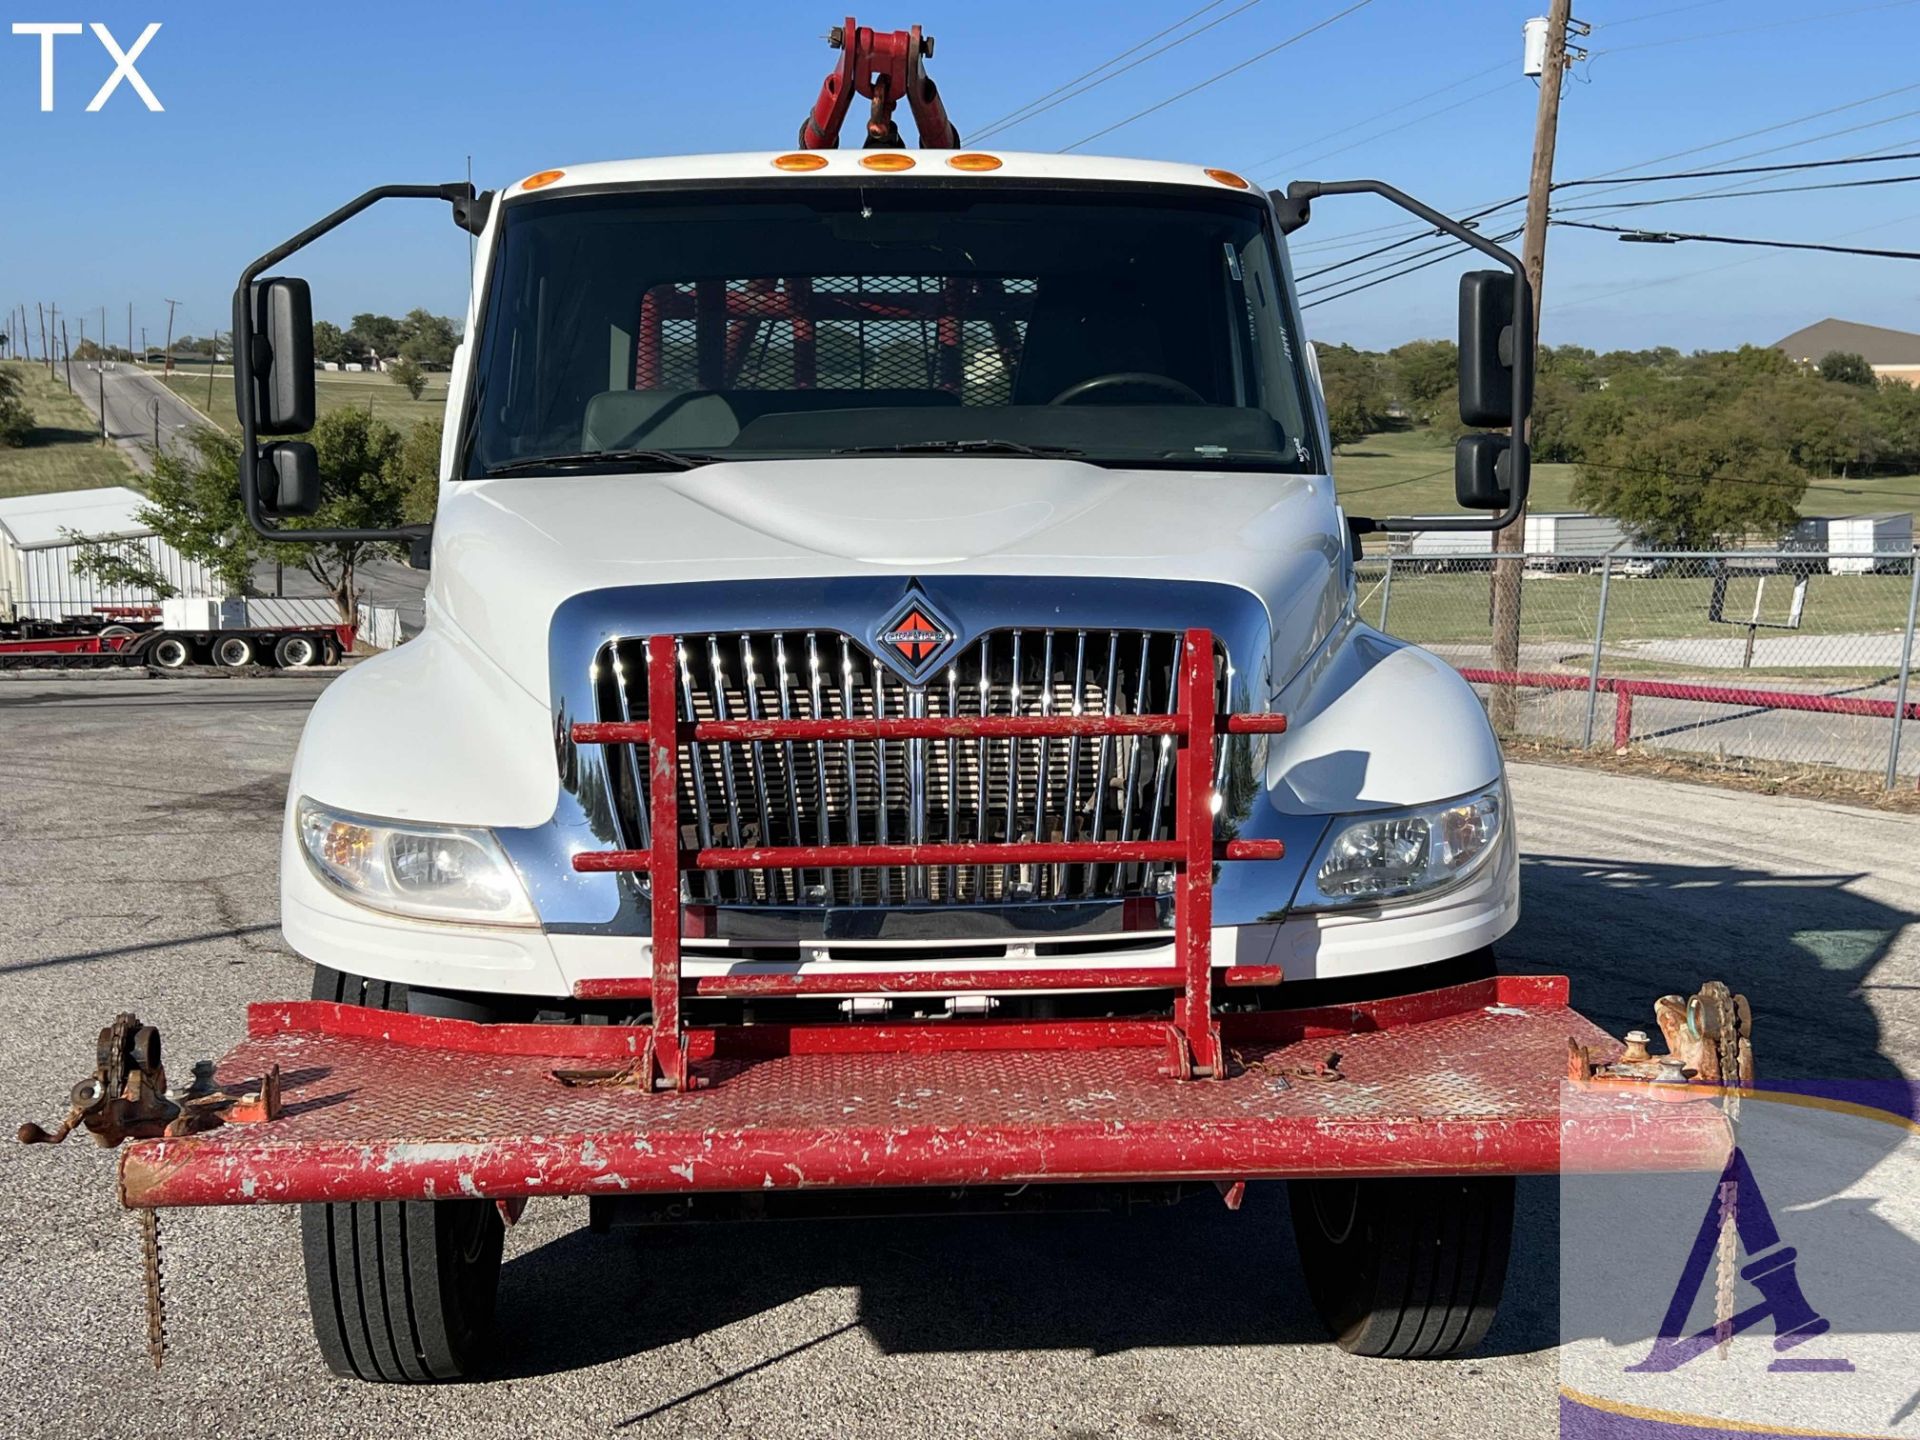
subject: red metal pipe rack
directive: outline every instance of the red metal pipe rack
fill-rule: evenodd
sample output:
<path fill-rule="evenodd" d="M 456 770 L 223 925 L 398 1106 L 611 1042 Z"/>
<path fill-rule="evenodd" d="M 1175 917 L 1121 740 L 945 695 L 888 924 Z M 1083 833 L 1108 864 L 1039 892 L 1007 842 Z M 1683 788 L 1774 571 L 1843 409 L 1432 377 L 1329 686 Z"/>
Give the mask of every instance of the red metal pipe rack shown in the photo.
<path fill-rule="evenodd" d="M 575 871 L 645 873 L 651 876 L 652 961 L 649 977 L 596 982 L 596 994 L 651 997 L 649 1063 L 658 1087 L 684 1091 L 701 1085 L 689 1062 L 689 1037 L 683 1018 L 681 874 L 689 870 L 986 864 L 1171 863 L 1175 871 L 1175 965 L 1165 970 L 1075 968 L 1060 984 L 1067 988 L 1105 989 L 1161 984 L 1177 989 L 1168 1030 L 1170 1068 L 1181 1077 L 1223 1078 L 1227 1064 L 1212 1006 L 1212 868 L 1217 861 L 1280 859 L 1286 852 L 1278 840 L 1215 842 L 1213 817 L 1215 746 L 1221 734 L 1275 734 L 1286 730 L 1285 716 L 1215 713 L 1214 635 L 1197 628 L 1184 633 L 1174 712 L 1166 715 L 949 717 L 682 721 L 677 713 L 675 637 L 658 634 L 647 639 L 648 719 L 630 723 L 576 722 L 570 733 L 575 744 L 643 744 L 648 756 L 651 843 L 647 849 L 583 852 L 572 858 Z M 1161 735 L 1174 738 L 1176 814 L 1172 839 L 1074 842 L 993 842 L 682 848 L 679 806 L 680 744 L 755 741 L 1101 737 Z M 1042 972 L 985 972 L 953 976 L 890 973 L 866 977 L 862 988 L 923 993 L 1040 987 Z M 845 977 L 797 974 L 706 979 L 691 987 L 695 995 L 745 994 L 830 995 L 847 993 Z M 1278 978 L 1257 967 L 1227 976 L 1228 983 L 1267 984 Z"/>

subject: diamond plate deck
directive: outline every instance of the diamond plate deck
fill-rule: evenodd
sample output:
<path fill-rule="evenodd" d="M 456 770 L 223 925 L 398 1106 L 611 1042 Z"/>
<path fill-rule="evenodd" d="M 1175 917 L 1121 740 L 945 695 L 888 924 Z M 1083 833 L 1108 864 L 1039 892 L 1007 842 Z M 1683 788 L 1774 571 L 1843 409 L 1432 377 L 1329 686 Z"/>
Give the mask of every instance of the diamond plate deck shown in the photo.
<path fill-rule="evenodd" d="M 219 1063 L 219 1080 L 230 1089 L 280 1065 L 287 1105 L 281 1118 L 184 1139 L 132 1142 L 122 1156 L 122 1199 L 135 1206 L 755 1189 L 798 1186 L 995 1185 L 1069 1180 L 1206 1178 L 1717 1168 L 1730 1148 L 1725 1123 L 1712 1103 L 1659 1103 L 1640 1093 L 1562 1095 L 1568 1038 L 1612 1052 L 1615 1043 L 1565 1004 L 1565 981 L 1507 978 L 1369 1005 L 1224 1018 L 1235 1063 L 1224 1081 L 1176 1080 L 1161 1075 L 1163 1026 L 1143 1022 L 987 1024 L 958 1027 L 839 1025 L 689 1033 L 696 1070 L 711 1088 L 653 1094 L 623 1083 L 563 1084 L 556 1071 L 618 1071 L 645 1043 L 644 1027 L 487 1026 L 315 1004 L 253 1006 L 250 1038 Z M 1311 1078 L 1336 1053 L 1338 1078 Z"/>

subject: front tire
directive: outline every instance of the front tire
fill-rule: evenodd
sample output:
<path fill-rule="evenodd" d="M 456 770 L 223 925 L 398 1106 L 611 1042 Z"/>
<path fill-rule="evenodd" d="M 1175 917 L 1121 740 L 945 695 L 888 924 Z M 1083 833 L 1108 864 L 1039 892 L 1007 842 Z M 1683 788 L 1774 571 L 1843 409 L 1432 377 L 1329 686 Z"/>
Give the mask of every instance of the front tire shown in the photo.
<path fill-rule="evenodd" d="M 491 1350 L 505 1226 L 496 1203 L 485 1198 L 430 1202 L 364 1202 L 302 1205 L 301 1228 L 309 1301 L 316 1339 L 327 1365 L 336 1374 L 384 1383 L 413 1384 L 468 1379 L 482 1370 Z M 314 999 L 402 1012 L 408 1008 L 406 987 L 315 967 Z"/>
<path fill-rule="evenodd" d="M 1495 1317 L 1504 1283 L 1511 1238 L 1515 1185 L 1511 1176 L 1293 1180 L 1289 1187 L 1294 1230 L 1309 1295 L 1340 1348 L 1359 1355 L 1408 1359 L 1443 1358 L 1471 1351 L 1483 1340 Z"/>
<path fill-rule="evenodd" d="M 163 635 L 153 645 L 147 653 L 148 662 L 156 668 L 167 670 L 184 668 L 192 659 L 192 649 L 187 641 L 177 636 Z"/>

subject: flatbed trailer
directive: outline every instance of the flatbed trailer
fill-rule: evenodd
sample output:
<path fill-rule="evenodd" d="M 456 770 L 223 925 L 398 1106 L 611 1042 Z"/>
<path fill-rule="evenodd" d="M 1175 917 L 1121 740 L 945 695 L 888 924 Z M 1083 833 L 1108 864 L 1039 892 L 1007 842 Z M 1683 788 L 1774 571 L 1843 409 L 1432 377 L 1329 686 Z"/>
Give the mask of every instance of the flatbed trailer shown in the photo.
<path fill-rule="evenodd" d="M 312 625 L 269 627 L 239 627 L 199 630 L 171 628 L 140 618 L 104 615 L 73 617 L 59 622 L 27 622 L 0 626 L 0 668 L 90 668 L 147 667 L 159 670 L 181 669 L 197 664 L 237 670 L 257 664 L 288 670 L 333 663 L 353 648 L 358 627 L 347 625 Z"/>

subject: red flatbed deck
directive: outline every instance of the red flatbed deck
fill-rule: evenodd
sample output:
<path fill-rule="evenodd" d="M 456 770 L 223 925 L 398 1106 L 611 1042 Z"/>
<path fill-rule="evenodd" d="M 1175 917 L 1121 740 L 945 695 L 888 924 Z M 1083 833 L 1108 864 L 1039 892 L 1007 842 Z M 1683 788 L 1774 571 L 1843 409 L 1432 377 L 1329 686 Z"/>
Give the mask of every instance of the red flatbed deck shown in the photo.
<path fill-rule="evenodd" d="M 738 1027 L 705 1032 L 688 1057 L 706 1089 L 656 1091 L 611 1075 L 642 1059 L 648 1027 L 481 1025 L 313 1003 L 252 1006 L 248 1039 L 218 1064 L 218 1082 L 232 1091 L 279 1065 L 285 1111 L 267 1123 L 229 1124 L 191 1138 L 131 1141 L 122 1151 L 122 1198 L 131 1206 L 712 1191 L 828 1186 L 995 1185 L 1109 1179 L 1247 1179 L 1310 1175 L 1718 1169 L 1731 1144 L 1720 1110 L 1710 1102 L 1671 1104 L 1643 1092 L 1575 1093 L 1562 1083 L 1570 1037 L 1608 1057 L 1620 1047 L 1571 1008 L 1560 977 L 1503 977 L 1397 999 L 1329 1009 L 1220 1016 L 1232 1064 L 1223 1080 L 1165 1076 L 1165 1021 L 1001 1022 Z"/>

